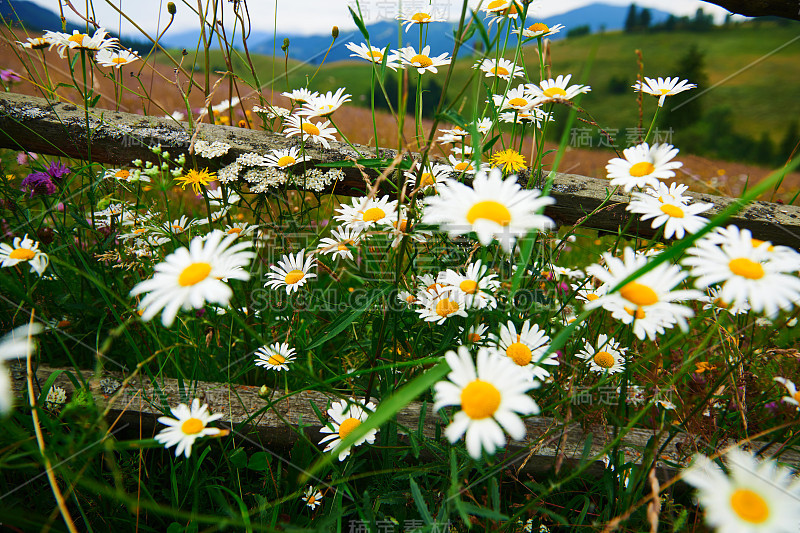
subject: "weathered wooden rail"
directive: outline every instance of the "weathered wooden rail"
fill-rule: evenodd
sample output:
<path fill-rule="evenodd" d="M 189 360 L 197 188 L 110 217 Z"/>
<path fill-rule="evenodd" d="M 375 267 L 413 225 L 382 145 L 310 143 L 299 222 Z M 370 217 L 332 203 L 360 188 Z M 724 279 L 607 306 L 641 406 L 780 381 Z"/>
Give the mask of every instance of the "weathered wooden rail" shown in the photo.
<path fill-rule="evenodd" d="M 282 391 L 272 391 L 269 399 L 260 398 L 258 387 L 208 382 L 195 382 L 190 390 L 181 389 L 176 379 L 164 378 L 153 384 L 148 378 L 138 376 L 119 389 L 114 388 L 122 383 L 126 376 L 116 372 L 105 372 L 99 378 L 91 371 L 81 371 L 85 380 L 91 384 L 94 400 L 100 408 L 108 407 L 107 420 L 118 427 L 128 424 L 137 429 L 131 438 L 152 436 L 162 427 L 157 422 L 164 406 L 173 406 L 197 397 L 208 403 L 212 411 L 225 413 L 217 425 L 231 427 L 237 431 L 232 438 L 245 439 L 277 451 L 286 449 L 300 438 L 297 428 L 301 427 L 312 442 L 317 443 L 324 435 L 318 432 L 321 427 L 312 403 L 323 413 L 335 396 L 309 391 L 286 396 Z M 543 472 L 551 470 L 560 455 L 565 465 L 573 466 L 588 458 L 596 456 L 614 439 L 617 428 L 598 425 L 584 426 L 574 422 L 565 424 L 551 417 L 532 416 L 526 419 L 527 433 L 524 441 L 511 443 L 499 458 L 508 460 L 507 467 L 524 472 Z M 672 465 L 686 464 L 694 451 L 708 451 L 702 443 L 688 434 L 681 434 L 668 442 L 657 462 L 658 475 L 663 479 L 672 475 L 677 471 Z M 413 432 L 418 431 L 420 415 L 424 417 L 422 433 L 430 439 L 443 434 L 443 420 L 428 407 L 423 416 L 421 403 L 413 402 L 397 413 L 397 423 Z M 656 435 L 652 430 L 632 429 L 622 437 L 619 447 L 625 454 L 628 461 L 640 463 L 649 441 Z M 783 462 L 800 465 L 800 451 L 755 442 L 751 445 L 768 456 L 775 455 Z M 12 372 L 14 391 L 19 398 L 28 394 L 24 368 L 21 364 L 16 372 Z M 62 372 L 53 383 L 65 389 L 69 399 L 74 392 L 74 385 Z M 35 382 L 41 386 L 56 369 L 41 365 L 36 371 Z M 422 460 L 445 460 L 429 454 L 421 454 Z M 115 386 L 109 386 L 105 380 L 109 378 L 116 380 Z M 595 471 L 603 467 L 599 461 L 591 467 Z M 667 437 L 661 436 L 658 444 L 663 444 Z M 591 439 L 587 456 L 585 445 Z M 60 369 L 66 372 L 76 372 L 72 369 Z"/>
<path fill-rule="evenodd" d="M 0 147 L 82 159 L 89 157 L 89 147 L 85 109 L 70 104 L 52 104 L 40 98 L 11 93 L 0 93 Z M 148 147 L 157 143 L 174 155 L 188 151 L 193 133 L 188 130 L 188 123 L 178 123 L 173 120 L 92 108 L 89 114 L 91 133 L 91 160 L 107 164 L 128 165 L 133 159 L 154 160 L 154 156 Z M 608 181 L 571 174 L 558 173 L 555 178 L 551 193 L 557 203 L 546 211 L 559 225 L 574 225 L 604 203 L 610 190 Z M 800 248 L 800 207 L 764 202 L 752 202 L 729 221 L 749 230 L 760 239 Z M 217 161 L 228 163 L 247 152 L 266 153 L 270 150 L 296 145 L 297 141 L 275 133 L 225 126 L 202 124 L 197 138 L 209 141 L 221 141 L 232 145 L 228 154 Z M 625 209 L 629 197 L 615 193 L 600 212 L 584 222 L 587 227 L 614 232 L 626 224 L 631 216 Z M 358 157 L 357 153 L 344 143 L 333 142 L 330 149 L 306 146 L 312 164 L 346 160 Z M 345 168 L 345 179 L 335 185 L 335 194 L 360 195 L 365 191 L 365 181 L 357 168 Z M 692 193 L 694 199 L 715 205 L 707 214 L 713 215 L 738 200 L 709 194 Z M 645 237 L 655 235 L 648 222 L 630 225 L 629 232 Z M 375 156 L 374 148 L 356 146 L 363 155 Z M 380 151 L 383 157 L 393 157 L 397 154 L 390 150 Z M 210 162 L 201 160 L 204 166 Z"/>

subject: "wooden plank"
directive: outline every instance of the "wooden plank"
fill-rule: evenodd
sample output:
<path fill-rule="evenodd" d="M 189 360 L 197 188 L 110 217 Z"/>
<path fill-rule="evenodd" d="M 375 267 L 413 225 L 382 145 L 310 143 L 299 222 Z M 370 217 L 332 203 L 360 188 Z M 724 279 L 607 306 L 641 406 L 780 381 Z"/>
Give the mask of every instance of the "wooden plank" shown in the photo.
<path fill-rule="evenodd" d="M 253 416 L 269 404 L 258 395 L 259 387 L 199 381 L 193 384 L 189 392 L 181 389 L 176 379 L 164 378 L 155 383 L 138 376 L 116 391 L 105 384 L 105 392 L 100 383 L 109 378 L 123 383 L 125 375 L 107 371 L 96 377 L 92 371 L 80 371 L 86 380 L 92 384 L 94 401 L 102 408 L 109 407 L 107 420 L 120 426 L 126 423 L 137 429 L 132 433 L 138 437 L 140 426 L 144 436 L 152 435 L 163 427 L 156 422 L 162 414 L 161 406 L 175 406 L 196 397 L 209 404 L 212 411 L 226 414 L 218 425 L 235 428 L 237 435 L 259 442 L 270 449 L 286 449 L 299 439 L 297 427 L 302 426 L 312 442 L 319 442 L 323 436 L 319 431 L 321 425 L 312 407 L 312 403 L 322 412 L 339 397 L 312 391 L 286 395 L 281 391 L 270 391 L 271 408 Z M 617 435 L 618 427 L 597 425 L 565 424 L 552 417 L 534 416 L 526 419 L 527 432 L 524 442 L 513 442 L 497 457 L 509 460 L 509 467 L 520 468 L 524 472 L 543 472 L 552 469 L 560 452 L 569 466 L 580 463 L 586 440 L 591 436 L 590 457 L 597 455 Z M 680 435 L 667 444 L 660 458 L 672 463 L 686 464 L 694 451 L 707 451 L 699 439 L 690 435 Z M 632 429 L 622 438 L 620 449 L 626 453 L 626 460 L 640 464 L 648 442 L 654 435 L 653 431 Z M 397 421 L 400 426 L 416 431 L 422 406 L 421 402 L 413 402 L 398 413 Z M 800 453 L 791 449 L 780 450 L 777 446 L 753 442 L 755 450 L 765 446 L 764 455 L 780 454 L 780 460 L 792 464 L 800 464 Z M 428 403 L 423 432 L 428 439 L 443 434 L 443 418 L 431 411 Z M 24 398 L 27 393 L 24 366 L 15 362 L 12 366 L 13 388 L 17 397 Z M 36 381 L 40 387 L 56 369 L 41 365 L 36 371 Z M 67 391 L 68 398 L 72 397 L 74 386 L 63 372 L 54 383 Z M 657 463 L 660 477 L 664 478 L 676 472 L 662 460 Z M 421 459 L 443 460 L 428 454 Z M 592 467 L 595 472 L 603 467 L 601 462 Z M 64 372 L 75 372 L 65 368 Z"/>
<path fill-rule="evenodd" d="M 77 106 L 63 103 L 51 104 L 40 98 L 12 93 L 0 93 L 0 147 L 85 159 L 88 155 L 85 111 Z M 107 164 L 126 165 L 135 159 L 155 160 L 147 146 L 158 144 L 175 155 L 190 148 L 191 136 L 187 123 L 178 123 L 169 119 L 96 109 L 92 109 L 89 116 L 92 131 L 91 160 Z M 608 180 L 558 173 L 555 178 L 551 193 L 557 202 L 545 212 L 560 225 L 573 225 L 604 203 L 610 189 Z M 800 207 L 764 202 L 752 202 L 729 222 L 750 230 L 757 238 L 800 249 Z M 228 163 L 247 152 L 266 153 L 272 149 L 294 146 L 298 142 L 276 133 L 218 125 L 201 124 L 198 138 L 211 142 L 220 141 L 230 144 L 231 150 L 216 162 Z M 617 193 L 612 196 L 602 211 L 585 222 L 586 227 L 615 232 L 626 225 L 631 216 L 625 209 L 630 196 Z M 316 145 L 306 146 L 312 164 L 355 159 L 359 155 L 345 143 L 332 142 L 329 150 Z M 345 168 L 345 180 L 336 184 L 335 193 L 345 195 L 361 195 L 365 189 L 365 181 L 357 168 Z M 691 193 L 695 200 L 714 204 L 707 216 L 717 213 L 738 199 L 698 193 Z M 628 231 L 632 234 L 651 238 L 655 233 L 649 222 L 632 224 Z M 362 155 L 375 157 L 374 149 L 356 144 Z M 381 150 L 382 157 L 393 158 L 397 152 L 390 150 Z M 199 166 L 206 166 L 210 162 L 201 160 Z M 376 172 L 367 170 L 367 174 L 374 177 Z M 391 194 L 390 190 L 384 189 L 381 194 Z M 527 177 L 523 174 L 519 179 L 524 182 Z"/>

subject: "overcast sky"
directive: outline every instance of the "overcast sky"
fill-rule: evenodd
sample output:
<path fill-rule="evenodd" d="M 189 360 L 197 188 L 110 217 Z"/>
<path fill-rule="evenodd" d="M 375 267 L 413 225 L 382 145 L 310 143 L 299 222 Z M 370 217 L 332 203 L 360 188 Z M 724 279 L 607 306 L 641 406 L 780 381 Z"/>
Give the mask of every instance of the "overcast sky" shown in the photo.
<path fill-rule="evenodd" d="M 277 0 L 278 10 L 277 20 L 279 32 L 308 34 L 327 33 L 334 24 L 344 29 L 354 28 L 347 7 L 355 4 L 355 0 Z M 145 30 L 151 33 L 163 27 L 169 19 L 166 9 L 167 0 L 92 0 L 97 20 L 107 28 L 118 32 L 122 17 L 110 4 L 121 8 L 123 12 Z M 714 13 L 719 20 L 727 11 L 713 4 L 697 0 L 636 0 L 637 6 L 652 7 L 682 15 L 693 14 L 700 6 L 708 13 Z M 554 15 L 596 2 L 620 5 L 629 5 L 631 0 L 542 0 L 536 15 L 544 17 Z M 249 0 L 248 5 L 254 30 L 271 31 L 275 20 L 275 0 Z M 361 0 L 362 11 L 368 22 L 374 22 L 390 13 L 395 13 L 399 2 L 390 0 Z M 403 7 L 410 8 L 432 4 L 453 19 L 458 18 L 462 1 L 456 0 L 404 0 Z M 178 12 L 170 32 L 186 30 L 198 27 L 197 17 L 183 1 L 175 0 Z M 58 13 L 58 0 L 32 0 Z M 230 2 L 223 0 L 218 0 L 219 4 L 224 5 L 226 20 L 232 20 Z M 122 31 L 132 38 L 137 32 L 122 19 Z M 76 22 L 81 20 L 64 7 L 66 17 Z M 77 10 L 85 9 L 82 1 L 72 1 Z M 478 6 L 479 0 L 469 0 L 470 6 Z M 196 7 L 197 1 L 189 0 L 189 4 Z"/>

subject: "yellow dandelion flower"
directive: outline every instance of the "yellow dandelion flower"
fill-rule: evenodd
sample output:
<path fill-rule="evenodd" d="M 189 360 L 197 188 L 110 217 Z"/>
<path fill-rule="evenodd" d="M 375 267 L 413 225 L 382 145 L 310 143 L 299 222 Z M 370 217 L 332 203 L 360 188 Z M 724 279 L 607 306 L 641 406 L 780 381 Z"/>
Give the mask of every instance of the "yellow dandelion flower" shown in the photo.
<path fill-rule="evenodd" d="M 492 156 L 491 161 L 492 167 L 502 167 L 504 174 L 515 172 L 527 169 L 524 158 L 518 151 L 511 149 L 507 149 L 496 153 Z"/>
<path fill-rule="evenodd" d="M 191 185 L 195 194 L 201 194 L 201 186 L 206 187 L 217 178 L 216 173 L 210 172 L 206 169 L 200 170 L 191 169 L 183 176 L 175 179 L 180 184 L 181 188 L 185 190 L 186 185 Z"/>

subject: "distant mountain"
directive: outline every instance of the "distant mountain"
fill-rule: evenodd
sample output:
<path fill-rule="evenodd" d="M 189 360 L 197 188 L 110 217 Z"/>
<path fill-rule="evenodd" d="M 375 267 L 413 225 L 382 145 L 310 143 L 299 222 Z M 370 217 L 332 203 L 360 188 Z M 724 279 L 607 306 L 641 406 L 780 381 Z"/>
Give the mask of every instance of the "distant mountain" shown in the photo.
<path fill-rule="evenodd" d="M 40 6 L 32 2 L 23 0 L 0 0 L 0 16 L 5 22 L 16 25 L 23 24 L 28 30 L 37 30 L 42 31 L 46 30 L 61 31 L 61 20 L 59 15 L 48 9 Z M 71 32 L 75 29 L 81 29 L 81 27 L 69 22 L 67 24 L 67 31 Z"/>
<path fill-rule="evenodd" d="M 160 40 L 160 44 L 165 48 L 181 48 L 192 49 L 196 48 L 201 39 L 199 29 L 192 29 L 190 30 L 174 31 L 168 30 Z M 274 33 L 262 31 L 252 31 L 248 38 L 248 46 L 252 47 L 254 43 L 261 43 L 267 40 L 271 40 Z M 213 44 L 212 48 L 219 49 L 217 35 L 206 34 Z M 234 37 L 234 47 L 241 50 L 241 36 L 237 33 Z M 231 35 L 229 33 L 226 38 L 231 39 Z"/>
<path fill-rule="evenodd" d="M 589 26 L 591 32 L 619 30 L 623 28 L 629 7 L 596 3 L 540 20 L 549 26 L 560 24 L 566 26 L 562 32 L 551 37 L 553 39 L 565 38 L 568 30 L 581 26 Z M 312 63 L 319 63 L 331 41 L 330 34 L 306 36 L 278 33 L 278 50 L 285 37 L 290 39 L 289 53 L 292 58 Z M 395 49 L 398 45 L 396 21 L 383 21 L 367 26 L 371 43 L 375 46 L 383 47 L 388 44 Z M 427 43 L 435 55 L 453 49 L 455 24 L 438 24 L 438 31 L 428 33 Z M 350 58 L 350 51 L 343 45 L 350 41 L 362 42 L 363 38 L 358 30 L 351 30 L 340 34 L 326 61 L 331 62 Z M 259 43 L 251 39 L 250 51 L 261 53 L 272 53 L 273 43 L 271 37 Z M 669 17 L 670 13 L 650 8 L 653 24 L 659 24 Z M 414 44 L 418 39 L 418 33 L 412 30 L 404 34 L 403 42 Z M 469 44 L 473 44 L 479 37 L 474 36 Z M 509 46 L 516 45 L 516 40 L 512 38 Z M 194 33 L 195 44 L 197 37 Z"/>

